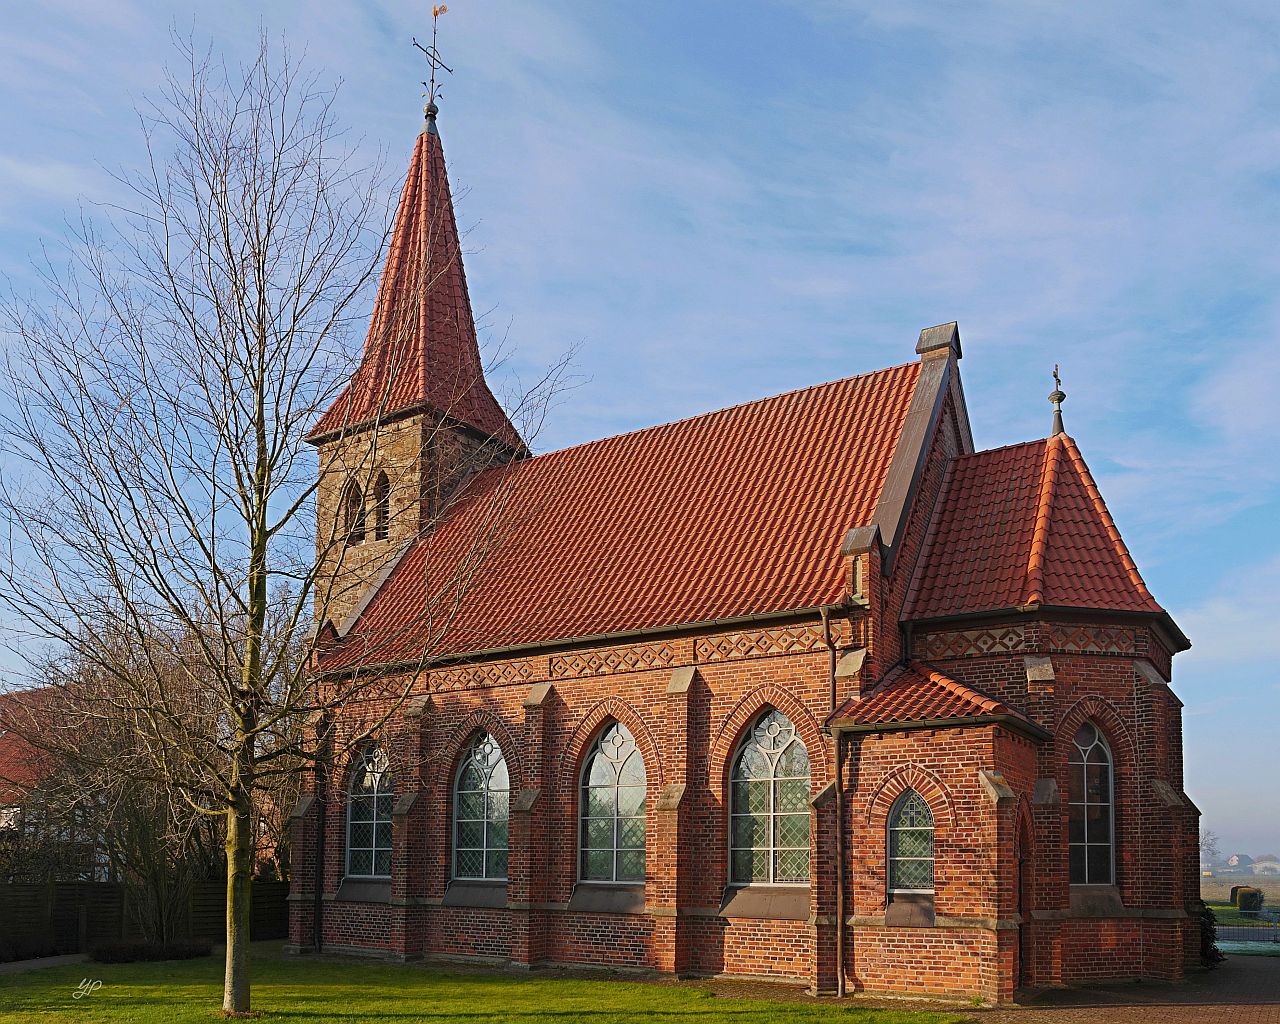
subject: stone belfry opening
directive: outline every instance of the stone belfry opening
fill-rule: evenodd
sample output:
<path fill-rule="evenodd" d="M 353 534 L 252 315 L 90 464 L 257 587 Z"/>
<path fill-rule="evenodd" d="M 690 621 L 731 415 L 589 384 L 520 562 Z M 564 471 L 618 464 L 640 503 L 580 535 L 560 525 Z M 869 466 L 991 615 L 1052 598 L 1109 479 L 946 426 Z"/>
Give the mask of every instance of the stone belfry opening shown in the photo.
<path fill-rule="evenodd" d="M 425 123 L 416 140 L 396 216 L 361 361 L 350 382 L 307 435 L 319 454 L 320 477 L 317 498 L 317 554 L 320 566 L 316 616 L 340 628 L 406 545 L 433 525 L 465 479 L 482 468 L 527 456 L 527 447 L 486 382 L 463 264 L 461 246 L 433 100 L 425 107 Z"/>

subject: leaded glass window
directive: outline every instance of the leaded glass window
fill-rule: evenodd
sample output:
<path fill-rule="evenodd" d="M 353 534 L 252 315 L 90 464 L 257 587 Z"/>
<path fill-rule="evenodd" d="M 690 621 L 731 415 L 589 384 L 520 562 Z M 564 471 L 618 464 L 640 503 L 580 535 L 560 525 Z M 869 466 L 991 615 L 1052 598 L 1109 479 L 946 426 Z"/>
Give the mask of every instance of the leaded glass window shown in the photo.
<path fill-rule="evenodd" d="M 582 779 L 581 808 L 581 879 L 592 881 L 641 882 L 645 877 L 645 812 L 647 778 L 642 756 L 632 736 L 624 726 L 615 722 L 605 728 L 587 756 Z"/>
<path fill-rule="evenodd" d="M 888 826 L 889 890 L 893 892 L 931 893 L 934 889 L 934 825 L 931 811 L 924 799 L 914 790 L 908 790 L 899 797 L 890 813 Z"/>
<path fill-rule="evenodd" d="M 1070 882 L 1074 884 L 1109 885 L 1114 883 L 1114 801 L 1112 756 L 1103 736 L 1094 724 L 1086 722 L 1077 730 L 1069 757 L 1069 848 Z"/>
<path fill-rule="evenodd" d="M 393 780 L 386 756 L 381 749 L 373 746 L 360 754 L 350 781 L 347 811 L 347 874 L 351 876 L 389 877 L 391 872 Z"/>
<path fill-rule="evenodd" d="M 454 797 L 454 878 L 503 880 L 507 877 L 508 857 L 508 829 L 510 786 L 508 769 L 498 744 L 489 733 L 480 733 L 469 746 L 458 771 Z"/>
<path fill-rule="evenodd" d="M 805 746 L 796 735 L 794 725 L 777 710 L 770 710 L 758 719 L 736 757 L 731 775 L 730 812 L 732 883 L 801 883 L 809 881 L 810 855 L 810 764 Z"/>

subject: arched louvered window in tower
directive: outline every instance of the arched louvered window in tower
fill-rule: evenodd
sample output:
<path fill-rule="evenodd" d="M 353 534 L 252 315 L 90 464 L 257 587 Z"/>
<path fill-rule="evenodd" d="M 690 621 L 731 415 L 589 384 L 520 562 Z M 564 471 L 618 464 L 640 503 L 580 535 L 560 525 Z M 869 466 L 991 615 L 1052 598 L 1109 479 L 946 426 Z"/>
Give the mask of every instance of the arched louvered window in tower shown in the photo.
<path fill-rule="evenodd" d="M 487 733 L 480 733 L 468 748 L 457 773 L 454 796 L 454 878 L 505 880 L 508 868 L 508 834 L 510 783 L 507 765 L 496 740 Z"/>
<path fill-rule="evenodd" d="M 1077 731 L 1068 758 L 1069 786 L 1069 870 L 1071 885 L 1114 885 L 1114 787 L 1112 754 L 1100 730 L 1092 722 L 1084 722 Z"/>
<path fill-rule="evenodd" d="M 615 721 L 604 729 L 588 753 L 582 775 L 580 825 L 580 877 L 586 881 L 643 882 L 645 873 L 646 811 L 647 777 L 643 759 L 630 732 Z"/>
<path fill-rule="evenodd" d="M 897 799 L 889 815 L 887 840 L 888 856 L 888 887 L 891 893 L 932 893 L 934 889 L 934 824 L 931 810 L 922 797 L 913 790 L 907 790 Z"/>
<path fill-rule="evenodd" d="M 343 530 L 347 544 L 359 544 L 364 541 L 366 529 L 366 515 L 363 495 L 358 484 L 353 480 L 347 482 L 343 490 L 342 503 Z"/>
<path fill-rule="evenodd" d="M 386 540 L 389 535 L 390 505 L 390 485 L 386 472 L 380 472 L 375 481 L 373 489 L 374 519 L 374 539 L 379 541 Z"/>
<path fill-rule="evenodd" d="M 347 841 L 346 872 L 348 876 L 389 877 L 391 873 L 393 788 L 393 778 L 385 755 L 378 747 L 370 747 L 360 754 L 350 780 L 347 804 Z"/>
<path fill-rule="evenodd" d="M 810 879 L 810 764 L 805 746 L 797 736 L 793 723 L 777 710 L 769 710 L 757 720 L 735 758 L 731 776 L 730 813 L 730 882 L 737 884 L 760 883 L 804 883 Z"/>

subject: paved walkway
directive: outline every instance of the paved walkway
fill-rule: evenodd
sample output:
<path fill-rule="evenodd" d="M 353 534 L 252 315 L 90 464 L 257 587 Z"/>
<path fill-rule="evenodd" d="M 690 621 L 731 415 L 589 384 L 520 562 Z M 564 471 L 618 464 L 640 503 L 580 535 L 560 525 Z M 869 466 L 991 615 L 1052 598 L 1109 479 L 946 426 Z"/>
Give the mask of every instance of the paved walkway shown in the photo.
<path fill-rule="evenodd" d="M 12 974 L 23 973 L 48 967 L 54 967 L 88 961 L 88 956 L 84 954 L 70 954 L 68 955 L 46 957 L 28 960 L 16 961 L 0 964 L 0 974 Z"/>
<path fill-rule="evenodd" d="M 978 1024 L 1280 1024 L 1280 957 L 1231 956 L 1214 971 L 1195 974 L 1182 984 L 1130 983 L 1050 991 L 1026 1006 L 974 1015 Z"/>

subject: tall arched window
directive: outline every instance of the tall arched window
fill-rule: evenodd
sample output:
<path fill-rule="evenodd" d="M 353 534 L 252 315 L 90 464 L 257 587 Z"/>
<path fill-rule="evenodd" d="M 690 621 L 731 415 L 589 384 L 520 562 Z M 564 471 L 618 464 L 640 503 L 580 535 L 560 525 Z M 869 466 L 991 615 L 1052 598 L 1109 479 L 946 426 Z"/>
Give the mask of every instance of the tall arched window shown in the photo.
<path fill-rule="evenodd" d="M 647 779 L 644 763 L 633 737 L 622 724 L 614 722 L 603 730 L 586 757 L 582 778 L 580 878 L 590 881 L 641 882 L 645 877 L 645 810 Z"/>
<path fill-rule="evenodd" d="M 810 810 L 809 805 L 810 765 L 806 749 L 795 733 L 794 725 L 777 710 L 769 710 L 758 719 L 735 758 L 731 776 L 731 827 L 730 876 L 732 883 L 800 883 L 809 881 L 810 831 Z"/>
<path fill-rule="evenodd" d="M 393 780 L 385 754 L 376 746 L 361 752 L 351 777 L 348 794 L 347 817 L 347 874 L 351 876 L 389 877 L 391 872 Z"/>
<path fill-rule="evenodd" d="M 1068 759 L 1069 783 L 1069 863 L 1071 884 L 1090 885 L 1114 885 L 1114 816 L 1113 761 L 1111 752 L 1100 730 L 1092 722 L 1084 722 L 1077 731 Z"/>
<path fill-rule="evenodd" d="M 348 544 L 359 544 L 365 540 L 366 518 L 363 496 L 359 485 L 354 481 L 348 481 L 344 488 L 342 500 L 343 530 Z"/>
<path fill-rule="evenodd" d="M 374 539 L 379 541 L 388 539 L 389 534 L 390 502 L 390 486 L 388 478 L 385 472 L 380 472 L 375 481 L 373 489 L 374 519 Z"/>
<path fill-rule="evenodd" d="M 915 790 L 907 790 L 898 798 L 890 812 L 887 831 L 888 867 L 888 887 L 890 892 L 905 893 L 932 893 L 934 889 L 934 824 L 930 807 Z"/>
<path fill-rule="evenodd" d="M 454 797 L 454 878 L 505 880 L 508 867 L 508 830 L 510 783 L 506 762 L 496 741 L 487 733 L 480 733 L 469 746 L 457 773 Z"/>

